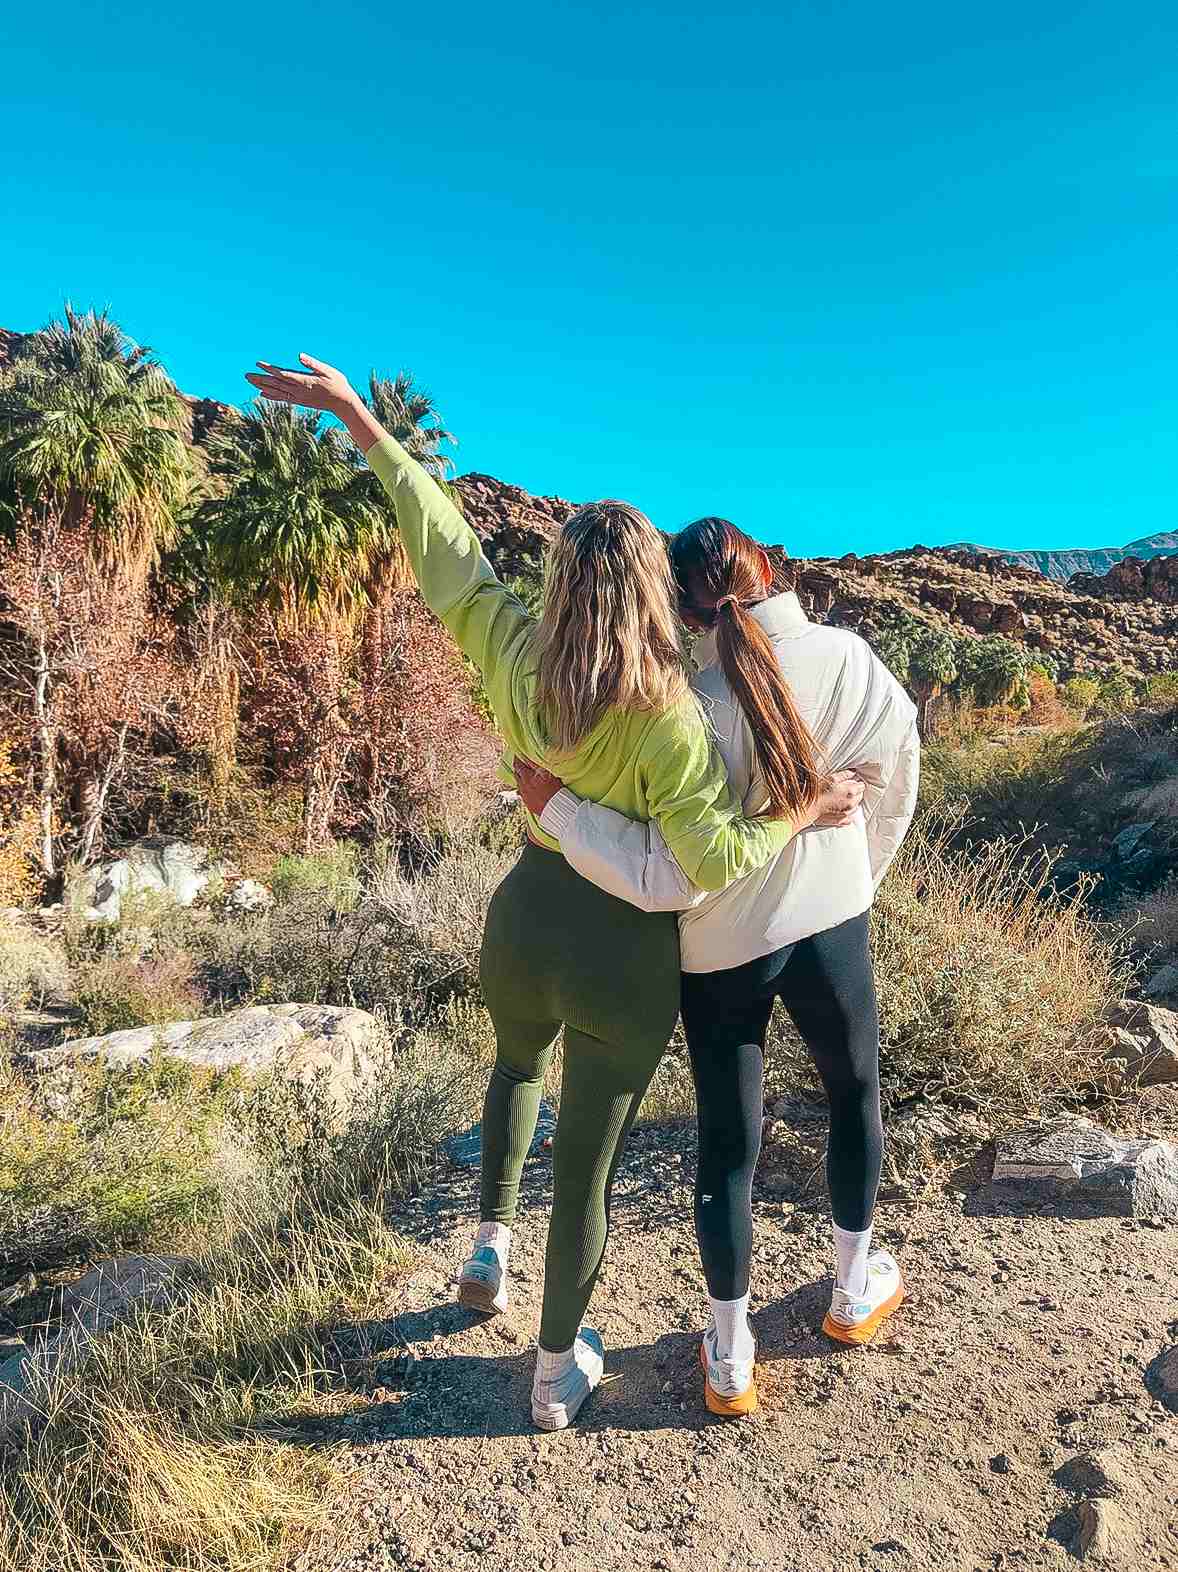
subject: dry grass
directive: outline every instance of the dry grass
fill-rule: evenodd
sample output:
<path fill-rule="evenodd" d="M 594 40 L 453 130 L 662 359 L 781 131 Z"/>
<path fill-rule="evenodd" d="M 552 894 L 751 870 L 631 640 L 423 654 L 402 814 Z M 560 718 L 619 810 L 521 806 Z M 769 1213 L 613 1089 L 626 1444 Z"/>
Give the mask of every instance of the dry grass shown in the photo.
<path fill-rule="evenodd" d="M 373 1203 L 226 1230 L 199 1258 L 203 1281 L 165 1313 L 144 1314 L 95 1342 L 85 1363 L 65 1378 L 46 1381 L 35 1395 L 44 1419 L 26 1445 L 9 1454 L 0 1493 L 0 1572 L 278 1572 L 339 1507 L 330 1487 L 338 1482 L 332 1454 L 298 1442 L 298 1419 L 356 1402 L 328 1341 L 331 1325 L 372 1313 L 390 1275 L 404 1267 L 405 1254 Z"/>
<path fill-rule="evenodd" d="M 40 1004 L 45 998 L 64 994 L 69 988 L 69 968 L 64 954 L 58 945 L 19 921 L 0 917 L 0 1017 L 9 1016 L 31 1004 Z"/>

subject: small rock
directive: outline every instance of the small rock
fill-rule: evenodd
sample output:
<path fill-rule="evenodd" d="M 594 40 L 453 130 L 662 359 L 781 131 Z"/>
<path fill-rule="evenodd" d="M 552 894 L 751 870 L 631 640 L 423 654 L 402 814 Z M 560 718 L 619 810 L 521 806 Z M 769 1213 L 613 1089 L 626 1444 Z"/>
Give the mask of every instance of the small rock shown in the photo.
<path fill-rule="evenodd" d="M 83 1360 L 93 1339 L 144 1310 L 167 1309 L 186 1293 L 199 1274 L 195 1263 L 184 1257 L 129 1256 L 108 1260 L 62 1292 L 60 1329 L 34 1350 L 19 1350 L 0 1366 L 0 1439 L 21 1428 L 35 1426 L 43 1416 L 43 1398 L 53 1379 L 62 1376 Z"/>
<path fill-rule="evenodd" d="M 1171 1411 L 1178 1412 L 1178 1344 L 1173 1344 L 1160 1352 L 1148 1365 L 1144 1377 L 1147 1390 Z"/>
<path fill-rule="evenodd" d="M 1156 1215 L 1178 1222 L 1178 1144 L 1161 1140 L 1133 1140 L 1112 1135 L 1087 1119 L 1067 1116 L 1043 1126 L 1028 1127 L 998 1138 L 993 1170 L 993 1184 L 1007 1190 L 1016 1188 L 1035 1200 L 1081 1196 L 1109 1215 L 1143 1217 Z"/>
<path fill-rule="evenodd" d="M 1054 1477 L 1061 1488 L 1089 1498 L 1110 1498 L 1124 1492 L 1129 1487 L 1130 1479 L 1125 1459 L 1112 1448 L 1098 1451 L 1080 1453 L 1069 1459 L 1056 1470 Z"/>
<path fill-rule="evenodd" d="M 1137 823 L 1129 825 L 1115 836 L 1112 841 L 1113 850 L 1121 861 L 1127 861 L 1137 849 L 1140 841 L 1154 828 L 1154 821 L 1146 823 Z"/>
<path fill-rule="evenodd" d="M 1127 1538 L 1124 1516 L 1119 1507 L 1109 1500 L 1098 1499 L 1081 1502 L 1075 1513 L 1076 1528 L 1071 1545 L 1072 1552 L 1080 1559 L 1117 1559 L 1118 1564 L 1122 1563 L 1121 1548 Z"/>
<path fill-rule="evenodd" d="M 1124 1060 L 1126 1078 L 1145 1086 L 1178 1082 L 1178 1012 L 1155 1004 L 1122 998 L 1107 1013 L 1109 1037 L 1105 1050 L 1107 1057 Z"/>
<path fill-rule="evenodd" d="M 990 1459 L 989 1465 L 992 1472 L 1000 1474 L 1011 1474 L 1014 1470 L 1014 1465 L 1008 1454 L 1000 1453 Z"/>

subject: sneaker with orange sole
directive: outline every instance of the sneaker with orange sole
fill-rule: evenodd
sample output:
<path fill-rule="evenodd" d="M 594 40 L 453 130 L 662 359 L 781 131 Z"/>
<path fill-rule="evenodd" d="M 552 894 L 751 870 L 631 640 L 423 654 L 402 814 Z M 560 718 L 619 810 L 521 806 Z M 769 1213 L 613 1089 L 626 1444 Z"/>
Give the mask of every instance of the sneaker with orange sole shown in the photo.
<path fill-rule="evenodd" d="M 905 1291 L 899 1264 L 887 1250 L 876 1250 L 867 1258 L 868 1280 L 864 1295 L 855 1296 L 836 1286 L 832 1295 L 831 1306 L 823 1321 L 823 1331 L 834 1340 L 850 1345 L 861 1345 L 871 1342 L 884 1321 L 903 1302 Z"/>
<path fill-rule="evenodd" d="M 717 1359 L 714 1329 L 709 1329 L 700 1344 L 700 1360 L 705 1374 L 705 1402 L 709 1412 L 722 1417 L 740 1417 L 757 1412 L 759 1405 L 754 1375 L 754 1359 L 743 1360 Z"/>

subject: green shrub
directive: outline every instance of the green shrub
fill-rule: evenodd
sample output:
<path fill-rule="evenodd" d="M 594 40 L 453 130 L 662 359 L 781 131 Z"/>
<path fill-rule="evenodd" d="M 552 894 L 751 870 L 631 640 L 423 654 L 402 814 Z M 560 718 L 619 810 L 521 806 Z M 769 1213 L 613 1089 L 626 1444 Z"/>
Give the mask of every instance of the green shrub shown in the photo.
<path fill-rule="evenodd" d="M 1083 717 L 1095 708 L 1100 694 L 1100 683 L 1091 677 L 1073 676 L 1060 685 L 1060 694 L 1065 703 L 1078 715 Z"/>
<path fill-rule="evenodd" d="M 1115 717 L 1124 714 L 1135 706 L 1137 698 L 1137 687 L 1133 680 L 1127 673 L 1117 671 L 1108 674 L 1101 678 L 1094 708 L 1096 714 L 1106 717 Z"/>
<path fill-rule="evenodd" d="M 323 896 L 335 912 L 352 911 L 359 897 L 359 847 L 353 842 L 338 841 L 318 852 L 304 855 L 288 855 L 280 857 L 272 869 L 269 880 L 275 897 L 279 902 L 288 902 L 308 894 Z"/>
<path fill-rule="evenodd" d="M 1178 671 L 1150 675 L 1143 683 L 1141 696 L 1144 703 L 1153 706 L 1165 708 L 1178 706 Z"/>
<path fill-rule="evenodd" d="M 223 1161 L 236 1162 L 224 1138 L 224 1123 L 233 1091 L 233 1079 L 193 1070 L 178 1060 L 158 1053 L 138 1069 L 109 1069 L 95 1060 L 51 1075 L 42 1082 L 27 1083 L 6 1066 L 0 1079 L 0 1265 L 27 1265 L 135 1245 L 166 1246 L 189 1235 L 220 1210 L 225 1182 Z"/>

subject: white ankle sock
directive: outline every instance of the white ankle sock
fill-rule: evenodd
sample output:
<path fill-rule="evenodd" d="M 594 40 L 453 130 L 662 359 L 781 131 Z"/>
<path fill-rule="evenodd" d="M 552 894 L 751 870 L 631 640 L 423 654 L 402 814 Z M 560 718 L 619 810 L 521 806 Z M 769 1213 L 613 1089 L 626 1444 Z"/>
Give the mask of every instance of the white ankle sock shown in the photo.
<path fill-rule="evenodd" d="M 495 1252 L 498 1258 L 501 1270 L 506 1270 L 511 1240 L 511 1227 L 495 1222 L 482 1222 L 479 1227 L 476 1235 L 475 1248 L 489 1245 Z"/>
<path fill-rule="evenodd" d="M 538 1346 L 537 1353 L 536 1378 L 538 1382 L 549 1383 L 557 1381 L 574 1366 L 575 1345 L 561 1352 L 552 1352 Z"/>
<path fill-rule="evenodd" d="M 871 1227 L 861 1231 L 844 1230 L 834 1223 L 833 1230 L 837 1262 L 836 1285 L 853 1296 L 861 1296 L 866 1292 L 868 1276 L 867 1261 L 870 1250 L 873 1231 Z"/>
<path fill-rule="evenodd" d="M 600 1379 L 601 1357 L 596 1347 L 579 1334 L 572 1347 L 560 1352 L 551 1352 L 538 1345 L 533 1394 L 548 1400 L 562 1400 L 587 1378 L 592 1386 Z"/>
<path fill-rule="evenodd" d="M 717 1359 L 740 1360 L 752 1359 L 755 1352 L 755 1342 L 748 1324 L 749 1292 L 734 1300 L 721 1300 L 709 1297 L 713 1326 L 715 1330 L 715 1346 Z"/>

